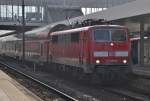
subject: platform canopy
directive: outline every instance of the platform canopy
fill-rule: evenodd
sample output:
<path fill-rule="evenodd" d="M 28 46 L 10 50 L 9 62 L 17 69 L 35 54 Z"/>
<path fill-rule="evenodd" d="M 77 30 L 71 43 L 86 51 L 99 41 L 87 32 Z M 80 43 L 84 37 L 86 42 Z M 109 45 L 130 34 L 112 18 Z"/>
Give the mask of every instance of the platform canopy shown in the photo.
<path fill-rule="evenodd" d="M 108 21 L 113 21 L 126 18 L 138 16 L 143 15 L 150 14 L 150 0 L 137 0 L 129 3 L 127 3 L 123 5 L 119 5 L 114 7 L 112 7 L 106 10 L 102 11 L 87 15 L 74 18 L 70 19 L 69 22 L 71 23 L 76 22 L 78 22 L 76 21 L 81 22 L 87 19 L 104 19 Z M 66 21 L 58 22 L 61 23 L 68 23 L 67 19 Z"/>

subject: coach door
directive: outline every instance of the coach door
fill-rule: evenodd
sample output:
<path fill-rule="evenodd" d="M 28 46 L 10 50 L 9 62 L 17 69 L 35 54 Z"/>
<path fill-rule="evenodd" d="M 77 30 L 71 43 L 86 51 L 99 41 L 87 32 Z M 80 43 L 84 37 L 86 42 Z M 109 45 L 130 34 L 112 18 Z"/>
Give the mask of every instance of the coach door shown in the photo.
<path fill-rule="evenodd" d="M 43 42 L 41 42 L 40 45 L 40 55 L 42 58 L 43 54 Z"/>
<path fill-rule="evenodd" d="M 50 45 L 49 47 L 50 43 L 48 40 L 46 43 L 45 41 L 46 49 L 45 49 L 46 51 L 45 55 L 46 53 L 46 61 L 48 64 L 49 58 L 49 54 L 50 48 L 49 50 Z"/>

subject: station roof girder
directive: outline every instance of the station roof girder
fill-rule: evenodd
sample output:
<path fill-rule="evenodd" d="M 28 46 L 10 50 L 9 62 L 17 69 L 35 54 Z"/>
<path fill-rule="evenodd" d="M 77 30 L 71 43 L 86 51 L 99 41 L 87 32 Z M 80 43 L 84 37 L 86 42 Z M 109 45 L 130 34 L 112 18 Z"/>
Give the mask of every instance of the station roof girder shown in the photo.
<path fill-rule="evenodd" d="M 24 0 L 26 6 L 39 6 L 37 5 L 41 6 L 56 7 L 64 7 L 64 8 L 66 7 L 71 8 L 78 7 L 82 8 L 80 7 L 91 8 L 106 8 L 111 7 L 117 5 L 123 4 L 129 2 L 134 1 L 136 0 L 85 0 L 87 1 L 83 0 Z M 0 0 L 0 4 L 5 5 L 20 5 L 22 4 L 22 0 Z"/>

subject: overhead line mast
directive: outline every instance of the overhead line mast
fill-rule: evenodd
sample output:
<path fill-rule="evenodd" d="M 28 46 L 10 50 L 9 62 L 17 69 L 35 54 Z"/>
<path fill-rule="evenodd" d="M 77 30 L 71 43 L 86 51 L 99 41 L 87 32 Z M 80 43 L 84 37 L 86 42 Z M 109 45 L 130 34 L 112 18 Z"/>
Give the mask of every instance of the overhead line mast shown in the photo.
<path fill-rule="evenodd" d="M 25 59 L 25 5 L 24 0 L 22 0 L 22 59 L 23 63 Z"/>

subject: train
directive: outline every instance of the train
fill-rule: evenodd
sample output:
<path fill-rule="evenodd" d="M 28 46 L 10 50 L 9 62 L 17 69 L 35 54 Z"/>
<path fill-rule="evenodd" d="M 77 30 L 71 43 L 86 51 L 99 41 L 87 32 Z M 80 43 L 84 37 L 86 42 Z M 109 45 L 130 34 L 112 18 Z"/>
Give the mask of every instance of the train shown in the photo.
<path fill-rule="evenodd" d="M 79 76 L 81 74 L 87 75 L 93 78 L 94 77 L 102 78 L 102 80 L 106 80 L 106 78 L 116 79 L 124 77 L 128 77 L 128 75 L 132 72 L 131 65 L 131 42 L 129 36 L 129 32 L 127 27 L 118 25 L 92 25 L 94 26 L 89 26 L 64 30 L 60 31 L 50 32 L 46 27 L 44 30 L 40 31 L 36 30 L 30 31 L 25 33 L 25 60 L 37 63 L 49 65 L 47 64 L 59 64 L 59 69 L 64 70 L 62 71 L 72 72 L 71 74 L 75 73 Z M 22 59 L 22 38 L 12 35 L 2 38 L 0 38 L 0 54 L 4 56 L 7 56 L 12 57 L 18 59 Z M 54 68 L 51 66 L 47 66 L 47 68 Z"/>

